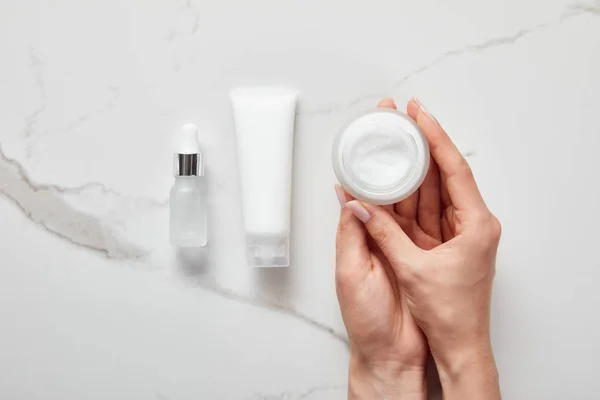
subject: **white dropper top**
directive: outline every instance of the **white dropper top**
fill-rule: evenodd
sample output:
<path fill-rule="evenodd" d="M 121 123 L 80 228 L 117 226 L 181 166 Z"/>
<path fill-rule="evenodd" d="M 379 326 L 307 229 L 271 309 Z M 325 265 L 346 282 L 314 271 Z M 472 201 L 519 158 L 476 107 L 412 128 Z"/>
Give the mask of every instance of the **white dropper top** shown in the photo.
<path fill-rule="evenodd" d="M 186 123 L 182 128 L 179 138 L 179 142 L 176 146 L 175 152 L 181 154 L 195 154 L 200 153 L 200 147 L 198 139 L 198 130 L 197 126 L 191 123 Z"/>

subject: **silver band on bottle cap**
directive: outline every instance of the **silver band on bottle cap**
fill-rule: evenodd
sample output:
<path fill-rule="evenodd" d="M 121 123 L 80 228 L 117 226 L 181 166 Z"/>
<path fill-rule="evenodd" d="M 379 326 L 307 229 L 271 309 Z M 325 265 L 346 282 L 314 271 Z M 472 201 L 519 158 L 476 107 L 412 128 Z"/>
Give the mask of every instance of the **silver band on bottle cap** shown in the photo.
<path fill-rule="evenodd" d="M 204 172 L 203 157 L 201 153 L 187 154 L 174 153 L 174 176 L 204 176 Z"/>

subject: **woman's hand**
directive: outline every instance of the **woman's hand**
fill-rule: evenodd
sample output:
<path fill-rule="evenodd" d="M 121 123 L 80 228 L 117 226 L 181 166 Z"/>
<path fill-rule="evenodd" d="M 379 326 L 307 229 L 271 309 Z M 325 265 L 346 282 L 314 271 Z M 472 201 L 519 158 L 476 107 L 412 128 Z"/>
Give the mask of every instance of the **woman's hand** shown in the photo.
<path fill-rule="evenodd" d="M 484 203 L 468 164 L 434 117 L 414 99 L 408 103 L 408 113 L 420 126 L 429 142 L 432 158 L 432 167 L 420 190 L 408 199 L 396 205 L 393 212 L 385 208 L 363 204 L 355 200 L 348 202 L 345 208 L 361 220 L 379 249 L 391 270 L 391 279 L 403 294 L 401 304 L 411 313 L 408 319 L 403 311 L 402 318 L 416 323 L 425 334 L 439 372 L 445 399 L 500 399 L 497 371 L 490 343 L 490 310 L 492 283 L 495 272 L 495 259 L 501 231 L 500 225 Z M 393 325 L 388 325 L 388 330 L 394 330 Z M 338 252 L 348 251 L 338 247 Z"/>
<path fill-rule="evenodd" d="M 390 398 L 415 399 L 426 399 L 425 369 L 428 350 L 425 338 L 409 312 L 403 288 L 392 267 L 375 242 L 368 237 L 365 227 L 349 209 L 344 208 L 345 204 L 352 200 L 339 185 L 335 188 L 342 207 L 337 237 L 337 257 L 336 280 L 337 292 L 343 318 L 347 328 L 351 346 L 351 359 L 349 375 L 349 399 L 386 399 Z M 395 104 L 390 100 L 383 100 L 378 106 L 395 108 Z M 389 207 L 388 212 L 394 213 L 393 207 Z"/>

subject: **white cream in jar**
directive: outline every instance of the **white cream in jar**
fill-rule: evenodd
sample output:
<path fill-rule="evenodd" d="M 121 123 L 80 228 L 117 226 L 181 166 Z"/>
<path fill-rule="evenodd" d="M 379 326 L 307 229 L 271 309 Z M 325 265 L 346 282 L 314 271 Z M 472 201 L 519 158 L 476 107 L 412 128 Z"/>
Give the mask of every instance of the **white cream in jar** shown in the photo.
<path fill-rule="evenodd" d="M 413 120 L 406 114 L 393 109 L 377 108 L 360 114 L 344 125 L 335 138 L 332 157 L 334 170 L 339 182 L 346 191 L 357 199 L 370 204 L 381 205 L 392 204 L 407 198 L 417 190 L 426 176 L 429 166 L 429 147 L 424 135 Z"/>

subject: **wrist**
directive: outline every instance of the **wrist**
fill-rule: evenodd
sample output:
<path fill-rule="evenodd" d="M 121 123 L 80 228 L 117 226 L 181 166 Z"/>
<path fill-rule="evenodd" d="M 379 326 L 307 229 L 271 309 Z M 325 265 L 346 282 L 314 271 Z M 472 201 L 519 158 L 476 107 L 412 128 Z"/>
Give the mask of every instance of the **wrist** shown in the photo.
<path fill-rule="evenodd" d="M 348 399 L 355 400 L 367 399 L 371 400 L 384 399 L 393 399 L 400 398 L 410 400 L 423 400 L 427 398 L 426 372 L 424 364 L 422 367 L 416 367 L 393 361 L 379 362 L 372 361 L 353 353 L 350 358 L 348 392 Z"/>
<path fill-rule="evenodd" d="M 474 343 L 461 349 L 441 354 L 437 352 L 432 352 L 438 371 L 445 400 L 461 399 L 466 400 L 473 398 L 491 400 L 500 399 L 499 379 L 491 345 L 488 341 L 478 344 Z"/>

